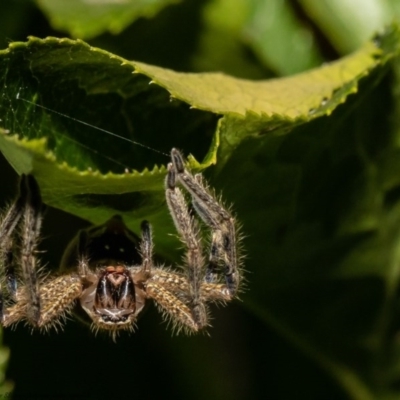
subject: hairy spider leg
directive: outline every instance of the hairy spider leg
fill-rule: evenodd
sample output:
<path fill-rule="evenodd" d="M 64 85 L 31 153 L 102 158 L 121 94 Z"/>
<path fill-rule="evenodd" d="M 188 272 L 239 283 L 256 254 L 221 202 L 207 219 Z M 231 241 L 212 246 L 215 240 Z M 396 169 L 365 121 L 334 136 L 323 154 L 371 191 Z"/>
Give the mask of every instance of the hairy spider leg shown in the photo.
<path fill-rule="evenodd" d="M 192 204 L 195 210 L 199 216 L 201 216 L 202 220 L 205 221 L 207 226 L 214 227 L 214 233 L 212 234 L 210 246 L 209 259 L 205 274 L 205 281 L 208 283 L 212 283 L 216 281 L 218 276 L 219 264 L 221 258 L 222 250 L 220 245 L 220 239 L 218 233 L 219 232 L 217 227 L 216 222 L 209 218 L 209 215 L 202 205 L 198 202 L 192 196 Z M 207 190 L 203 183 L 202 174 L 197 174 L 193 176 L 197 182 L 203 189 L 203 190 Z"/>
<path fill-rule="evenodd" d="M 35 179 L 32 175 L 27 175 L 25 179 L 27 189 L 24 209 L 23 214 L 21 261 L 22 276 L 24 282 L 27 287 L 27 295 L 29 306 L 27 310 L 27 318 L 33 325 L 37 325 L 39 321 L 41 312 L 40 305 L 40 298 L 39 283 L 36 270 L 37 266 L 36 252 L 41 228 L 44 208 L 42 201 L 39 187 Z"/>
<path fill-rule="evenodd" d="M 78 232 L 77 247 L 78 270 L 79 275 L 84 276 L 86 276 L 89 272 L 87 255 L 86 254 L 86 248 L 88 241 L 89 236 L 87 231 L 86 230 L 82 230 Z"/>
<path fill-rule="evenodd" d="M 15 300 L 17 285 L 15 274 L 14 257 L 13 258 L 14 250 L 14 240 L 13 235 L 14 231 L 21 219 L 27 195 L 26 175 L 22 175 L 20 180 L 19 195 L 16 200 L 9 209 L 0 226 L 0 264 L 3 269 L 5 277 L 7 290 L 12 299 Z M 0 287 L 0 317 L 2 322 L 4 319 L 4 295 L 2 290 Z"/>
<path fill-rule="evenodd" d="M 192 314 L 198 328 L 207 327 L 207 311 L 206 306 L 201 298 L 201 286 L 204 279 L 204 274 L 203 267 L 204 263 L 200 239 L 198 229 L 196 222 L 190 215 L 185 199 L 180 189 L 176 185 L 176 176 L 177 172 L 173 164 L 168 164 L 168 173 L 166 179 L 166 195 L 167 203 L 177 230 L 181 237 L 183 242 L 187 248 L 186 257 L 188 280 L 190 286 L 191 304 Z"/>
<path fill-rule="evenodd" d="M 176 275 L 166 272 L 159 268 L 154 268 L 152 259 L 153 257 L 153 246 L 151 225 L 147 221 L 143 221 L 141 225 L 142 232 L 141 237 L 140 249 L 142 257 L 142 268 L 135 278 L 135 284 L 146 287 L 146 294 L 155 301 L 164 314 L 169 316 L 178 329 L 184 327 L 191 331 L 197 331 L 197 327 L 193 320 L 189 307 L 182 302 L 176 295 L 172 289 L 178 290 Z"/>
<path fill-rule="evenodd" d="M 40 305 L 39 284 L 36 269 L 36 259 L 35 254 L 41 226 L 43 209 L 44 209 L 42 202 L 39 188 L 36 181 L 32 175 L 22 175 L 20 180 L 19 195 L 4 218 L 0 228 L 0 241 L 1 245 L 0 250 L 1 263 L 5 272 L 8 292 L 10 297 L 15 301 L 17 294 L 17 283 L 13 253 L 16 251 L 14 242 L 16 231 L 21 224 L 21 232 L 22 236 L 21 245 L 21 267 L 23 280 L 27 287 L 27 295 L 29 300 L 30 306 L 26 316 L 33 325 L 37 325 L 40 317 Z M 2 323 L 5 319 L 3 292 L 1 293 L 1 317 Z"/>
<path fill-rule="evenodd" d="M 142 259 L 142 263 L 143 267 L 142 269 L 145 274 L 150 274 L 153 266 L 153 259 L 152 261 L 153 250 L 152 231 L 151 226 L 148 221 L 144 220 L 141 224 L 142 238 L 140 245 L 140 251 Z"/>
<path fill-rule="evenodd" d="M 213 275 L 213 270 L 218 263 L 217 258 L 223 262 L 226 285 L 232 298 L 236 295 L 240 284 L 239 279 L 239 274 L 237 262 L 236 241 L 236 233 L 234 219 L 231 214 L 227 211 L 219 204 L 202 184 L 199 178 L 195 178 L 185 170 L 183 157 L 178 150 L 172 148 L 171 155 L 173 165 L 177 175 L 177 178 L 184 188 L 191 194 L 193 204 L 198 214 L 205 224 L 211 228 L 212 232 L 211 252 L 209 268 L 207 275 L 212 279 Z"/>
<path fill-rule="evenodd" d="M 55 318 L 65 315 L 67 305 L 72 303 L 80 293 L 80 280 L 78 276 L 59 277 L 47 282 L 41 289 L 37 272 L 38 261 L 36 255 L 44 209 L 38 184 L 32 175 L 22 175 L 20 179 L 19 195 L 4 217 L 0 226 L 0 259 L 7 282 L 7 295 L 16 303 L 7 307 L 3 291 L 0 290 L 1 322 L 3 326 L 8 326 L 22 319 L 27 320 L 33 327 L 48 327 L 45 325 L 49 323 L 57 324 Z M 17 250 L 16 239 L 20 234 L 22 239 L 17 243 L 20 248 L 20 264 L 22 279 L 21 289 L 17 287 L 17 281 L 15 263 L 13 255 Z"/>

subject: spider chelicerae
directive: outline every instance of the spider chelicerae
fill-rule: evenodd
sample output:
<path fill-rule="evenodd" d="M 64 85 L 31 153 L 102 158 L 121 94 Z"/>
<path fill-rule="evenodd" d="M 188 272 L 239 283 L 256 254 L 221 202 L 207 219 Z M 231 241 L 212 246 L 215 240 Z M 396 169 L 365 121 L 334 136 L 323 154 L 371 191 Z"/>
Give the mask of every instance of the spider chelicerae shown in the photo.
<path fill-rule="evenodd" d="M 234 218 L 211 193 L 200 174 L 194 175 L 185 169 L 183 157 L 178 150 L 172 148 L 171 159 L 165 181 L 165 195 L 169 211 L 186 250 L 182 268 L 175 269 L 153 264 L 153 244 L 150 224 L 144 220 L 141 226 L 141 240 L 126 227 L 120 216 L 114 216 L 104 224 L 80 231 L 65 251 L 58 274 L 54 276 L 42 274 L 37 256 L 43 208 L 39 186 L 32 175 L 21 175 L 19 196 L 4 215 L 0 227 L 0 260 L 3 276 L 0 294 L 0 317 L 2 325 L 6 327 L 24 320 L 33 327 L 46 329 L 61 324 L 72 310 L 90 321 L 94 330 L 109 330 L 114 337 L 119 330 L 133 330 L 138 316 L 144 308 L 146 301 L 152 299 L 177 330 L 183 329 L 188 333 L 194 333 L 209 326 L 208 302 L 224 303 L 235 298 L 240 287 L 241 277 L 237 252 L 237 235 Z M 208 257 L 204 253 L 199 218 L 210 231 Z M 184 195 L 178 184 L 191 196 L 191 202 L 197 218 L 191 214 Z"/>

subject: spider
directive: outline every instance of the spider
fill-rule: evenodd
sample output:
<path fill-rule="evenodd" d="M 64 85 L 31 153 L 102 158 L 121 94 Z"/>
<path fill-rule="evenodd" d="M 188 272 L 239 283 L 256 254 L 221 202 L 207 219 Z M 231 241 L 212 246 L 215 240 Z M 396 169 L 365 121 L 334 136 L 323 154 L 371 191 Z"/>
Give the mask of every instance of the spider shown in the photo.
<path fill-rule="evenodd" d="M 200 174 L 194 175 L 185 169 L 183 157 L 178 150 L 172 149 L 165 184 L 165 193 L 167 205 L 181 240 L 186 248 L 183 265 L 179 270 L 153 264 L 153 247 L 151 227 L 147 220 L 141 223 L 141 240 L 126 227 L 121 217 L 114 216 L 104 224 L 80 231 L 67 248 L 62 259 L 59 272 L 54 276 L 44 275 L 41 271 L 37 248 L 44 209 L 38 184 L 32 175 L 22 175 L 20 181 L 20 194 L 5 214 L 0 225 L 0 260 L 3 278 L 0 293 L 0 321 L 5 328 L 23 320 L 34 328 L 45 329 L 61 325 L 72 310 L 92 323 L 92 329 L 109 331 L 114 336 L 121 330 L 134 331 L 137 318 L 142 311 L 147 300 L 153 300 L 159 309 L 178 331 L 182 329 L 188 333 L 195 333 L 209 326 L 208 302 L 226 303 L 236 297 L 241 284 L 240 259 L 237 254 L 237 236 L 234 218 L 211 193 Z M 211 231 L 208 260 L 204 253 L 200 223 Z M 177 183 L 189 193 L 196 217 L 192 215 L 182 191 Z"/>

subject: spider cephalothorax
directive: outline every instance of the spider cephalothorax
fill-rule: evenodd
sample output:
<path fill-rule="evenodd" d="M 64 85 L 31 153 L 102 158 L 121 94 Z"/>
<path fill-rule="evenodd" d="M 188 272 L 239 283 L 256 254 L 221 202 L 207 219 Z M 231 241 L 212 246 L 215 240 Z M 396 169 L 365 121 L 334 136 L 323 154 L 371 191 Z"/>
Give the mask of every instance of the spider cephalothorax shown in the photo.
<path fill-rule="evenodd" d="M 32 175 L 22 175 L 20 183 L 20 195 L 5 214 L 0 225 L 0 262 L 2 266 L 3 283 L 0 294 L 0 318 L 3 326 L 9 326 L 22 320 L 26 321 L 35 328 L 47 328 L 61 322 L 74 307 L 89 318 L 94 328 L 108 330 L 114 334 L 120 330 L 133 330 L 135 323 L 147 300 L 153 300 L 165 316 L 170 318 L 176 328 L 195 333 L 209 325 L 208 303 L 230 301 L 237 295 L 241 280 L 237 251 L 237 237 L 234 218 L 215 198 L 204 184 L 201 175 L 193 175 L 185 169 L 183 159 L 179 151 L 172 149 L 165 185 L 167 205 L 181 239 L 187 249 L 183 267 L 180 271 L 153 264 L 153 245 L 150 225 L 146 220 L 141 224 L 142 234 L 140 238 L 130 231 L 119 216 L 114 216 L 104 224 L 80 231 L 64 253 L 59 273 L 55 276 L 42 277 L 38 274 L 37 243 L 39 238 L 43 209 L 39 187 Z M 190 213 L 184 196 L 177 183 L 190 194 L 193 207 L 197 215 L 210 230 L 211 234 L 209 255 L 204 254 L 198 221 Z"/>

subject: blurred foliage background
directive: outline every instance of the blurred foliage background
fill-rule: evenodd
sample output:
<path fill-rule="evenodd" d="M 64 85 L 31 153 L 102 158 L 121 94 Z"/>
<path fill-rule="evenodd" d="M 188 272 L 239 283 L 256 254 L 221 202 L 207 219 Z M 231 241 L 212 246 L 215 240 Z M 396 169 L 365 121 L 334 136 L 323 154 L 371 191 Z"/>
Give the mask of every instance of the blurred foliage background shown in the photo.
<path fill-rule="evenodd" d="M 206 169 L 205 174 L 211 183 L 233 207 L 243 225 L 247 290 L 234 304 L 212 310 L 213 326 L 208 335 L 173 337 L 153 307 L 140 320 L 135 335 L 121 337 L 116 344 L 75 321 L 68 321 L 62 333 L 39 334 L 20 324 L 16 330 L 4 330 L 4 344 L 11 351 L 5 376 L 14 386 L 13 398 L 134 398 L 148 399 L 172 397 L 176 399 L 358 399 L 398 399 L 400 395 L 399 299 L 400 257 L 400 153 L 398 59 L 360 79 L 358 90 L 342 105 L 320 117 L 282 131 L 269 129 L 240 143 L 222 166 Z M 343 57 L 355 50 L 400 15 L 400 1 L 392 0 L 209 0 L 155 1 L 123 0 L 118 1 L 74 0 L 3 0 L 0 4 L 0 39 L 3 49 L 12 41 L 24 41 L 28 35 L 78 38 L 122 57 L 184 72 L 220 71 L 237 77 L 257 80 L 295 74 Z M 45 220 L 42 245 L 43 259 L 50 269 L 57 266 L 65 247 L 78 229 L 88 226 L 88 222 L 50 207 Z M 15 196 L 17 176 L 6 161 L 2 160 L 2 204 L 6 205 Z M 196 137 L 197 149 L 190 150 L 201 160 L 211 143 L 210 134 Z M 167 147 L 176 144 L 160 138 Z M 151 143 L 156 147 L 157 135 Z"/>

